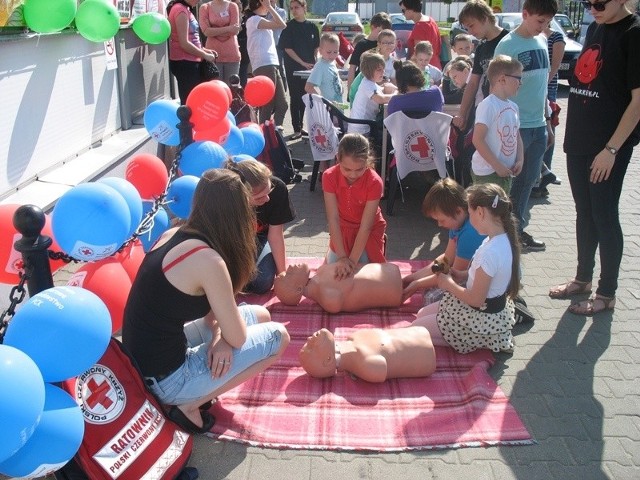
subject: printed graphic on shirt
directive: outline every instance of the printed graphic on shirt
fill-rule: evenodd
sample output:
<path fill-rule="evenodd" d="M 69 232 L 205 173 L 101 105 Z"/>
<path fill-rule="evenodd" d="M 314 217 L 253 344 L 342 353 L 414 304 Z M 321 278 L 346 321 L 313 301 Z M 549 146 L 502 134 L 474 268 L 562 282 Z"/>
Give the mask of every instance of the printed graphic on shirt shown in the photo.
<path fill-rule="evenodd" d="M 517 114 L 511 106 L 499 112 L 498 119 L 496 123 L 497 131 L 501 144 L 500 150 L 505 156 L 510 157 L 515 153 L 517 146 L 518 127 L 517 123 L 510 122 L 508 121 L 517 118 Z"/>
<path fill-rule="evenodd" d="M 547 52 L 544 50 L 537 49 L 533 50 L 527 50 L 518 54 L 518 59 L 523 66 L 523 73 L 545 69 L 549 69 L 549 61 Z M 545 72 L 545 76 L 549 73 Z"/>
<path fill-rule="evenodd" d="M 406 158 L 420 165 L 431 164 L 435 162 L 435 147 L 433 141 L 420 130 L 416 130 L 406 135 L 404 143 L 404 151 Z"/>
<path fill-rule="evenodd" d="M 591 45 L 589 48 L 582 52 L 577 61 L 575 68 L 575 75 L 581 84 L 590 84 L 597 78 L 598 74 L 602 67 L 601 50 L 600 45 Z"/>

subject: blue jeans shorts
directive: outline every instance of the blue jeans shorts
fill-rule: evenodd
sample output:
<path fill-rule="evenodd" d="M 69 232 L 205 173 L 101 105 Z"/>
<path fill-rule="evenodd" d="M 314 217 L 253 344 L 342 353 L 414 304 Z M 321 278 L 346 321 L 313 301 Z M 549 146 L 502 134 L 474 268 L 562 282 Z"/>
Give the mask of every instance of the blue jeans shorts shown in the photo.
<path fill-rule="evenodd" d="M 207 364 L 207 351 L 212 338 L 211 330 L 205 325 L 204 319 L 198 319 L 185 325 L 184 330 L 187 340 L 187 349 L 185 361 L 179 368 L 158 382 L 154 377 L 146 377 L 152 391 L 164 404 L 179 405 L 193 402 L 208 395 L 223 386 L 236 376 L 253 365 L 277 353 L 281 345 L 281 334 L 278 324 L 273 322 L 258 323 L 253 305 L 239 305 L 240 313 L 247 325 L 247 339 L 244 345 L 239 349 L 233 349 L 233 357 L 230 370 L 222 377 L 214 378 Z"/>

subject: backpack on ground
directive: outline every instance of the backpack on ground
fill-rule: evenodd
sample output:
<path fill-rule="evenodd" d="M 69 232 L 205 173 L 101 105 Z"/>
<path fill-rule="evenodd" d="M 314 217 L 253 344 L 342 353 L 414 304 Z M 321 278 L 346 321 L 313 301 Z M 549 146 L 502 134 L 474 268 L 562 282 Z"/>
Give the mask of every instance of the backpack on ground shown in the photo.
<path fill-rule="evenodd" d="M 261 125 L 265 141 L 265 146 L 262 152 L 256 159 L 268 166 L 276 177 L 280 178 L 286 184 L 301 182 L 301 177 L 294 168 L 291 154 L 283 137 L 280 131 L 277 130 L 275 124 L 272 120 L 268 120 Z"/>
<path fill-rule="evenodd" d="M 79 451 L 69 463 L 55 474 L 57 480 L 165 480 L 181 478 L 197 478 L 197 471 L 190 467 L 185 468 L 193 447 L 193 439 L 166 417 L 159 402 L 148 389 L 139 371 L 119 341 L 112 338 L 106 351 L 98 362 L 78 377 L 66 380 L 61 386 L 78 402 L 85 418 L 85 432 Z"/>

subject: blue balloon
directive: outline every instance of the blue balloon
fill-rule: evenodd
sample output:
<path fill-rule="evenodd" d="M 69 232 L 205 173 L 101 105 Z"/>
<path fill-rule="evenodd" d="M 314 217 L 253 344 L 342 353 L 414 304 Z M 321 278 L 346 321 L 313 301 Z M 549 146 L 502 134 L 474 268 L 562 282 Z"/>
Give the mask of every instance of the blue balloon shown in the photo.
<path fill-rule="evenodd" d="M 0 344 L 0 462 L 10 457 L 20 450 L 32 435 L 40 419 L 45 402 L 45 388 L 42 375 L 37 365 L 25 352 L 11 346 Z"/>
<path fill-rule="evenodd" d="M 58 387 L 46 383 L 44 387 L 45 392 L 44 411 L 33 434 L 22 448 L 11 457 L 0 463 L 0 473 L 13 477 L 31 478 L 44 476 L 57 470 L 63 466 L 73 457 L 80 447 L 84 433 L 84 419 L 81 409 L 70 395 Z"/>
<path fill-rule="evenodd" d="M 193 197 L 199 178 L 191 175 L 185 175 L 178 178 L 170 184 L 167 194 L 168 207 L 178 218 L 186 219 L 189 215 L 191 211 Z"/>
<path fill-rule="evenodd" d="M 226 115 L 226 116 L 229 120 L 232 126 L 236 126 L 237 124 L 236 119 L 234 115 L 231 111 L 228 111 Z"/>
<path fill-rule="evenodd" d="M 233 161 L 237 163 L 243 161 L 248 160 L 253 161 L 257 161 L 255 158 L 249 155 L 245 154 L 238 154 L 240 155 L 236 155 L 233 157 Z"/>
<path fill-rule="evenodd" d="M 148 105 L 144 113 L 144 125 L 150 136 L 159 143 L 171 146 L 176 146 L 180 144 L 179 131 L 177 127 L 179 120 L 177 116 L 177 110 L 179 106 L 175 101 L 167 100 L 157 100 Z"/>
<path fill-rule="evenodd" d="M 122 195 L 112 187 L 102 183 L 87 183 L 78 185 L 65 193 L 57 202 L 52 213 L 52 228 L 54 237 L 64 252 L 75 258 L 86 261 L 91 261 L 105 258 L 116 252 L 128 237 L 131 230 L 131 215 L 129 207 Z"/>
<path fill-rule="evenodd" d="M 265 146 L 265 139 L 263 133 L 258 129 L 254 127 L 245 127 L 241 129 L 243 136 L 244 141 L 244 145 L 242 153 L 249 155 L 253 157 L 257 157 L 263 150 Z"/>
<path fill-rule="evenodd" d="M 61 286 L 44 290 L 33 297 L 17 311 L 7 329 L 5 337 L 5 344 L 19 349 L 29 355 L 39 368 L 46 382 L 58 382 L 80 374 L 92 366 L 103 354 L 107 347 L 111 333 L 111 320 L 109 312 L 102 300 L 95 294 L 83 288 L 67 286 Z"/>
<path fill-rule="evenodd" d="M 180 164 L 179 164 L 181 172 L 185 175 L 191 175 L 199 177 L 207 170 L 214 168 L 220 168 L 227 159 L 228 155 L 224 148 L 216 143 L 211 141 L 200 141 L 189 144 L 181 153 Z"/>
<path fill-rule="evenodd" d="M 223 146 L 226 151 L 229 155 L 234 155 L 238 154 L 243 153 L 244 142 L 242 130 L 237 127 L 232 125 L 227 139 Z"/>
<path fill-rule="evenodd" d="M 135 231 L 139 225 L 143 214 L 142 201 L 140 194 L 134 186 L 128 181 L 122 178 L 114 177 L 109 177 L 98 180 L 98 183 L 103 183 L 113 188 L 121 194 L 128 205 L 131 217 L 131 226 L 127 237 L 130 237 Z"/>
<path fill-rule="evenodd" d="M 158 239 L 170 226 L 170 220 L 168 214 L 164 208 L 160 207 L 153 218 L 153 225 L 149 231 L 141 234 L 139 237 L 143 246 L 143 250 L 145 253 L 149 251 Z M 143 212 L 145 216 L 153 207 L 153 202 L 143 202 Z"/>

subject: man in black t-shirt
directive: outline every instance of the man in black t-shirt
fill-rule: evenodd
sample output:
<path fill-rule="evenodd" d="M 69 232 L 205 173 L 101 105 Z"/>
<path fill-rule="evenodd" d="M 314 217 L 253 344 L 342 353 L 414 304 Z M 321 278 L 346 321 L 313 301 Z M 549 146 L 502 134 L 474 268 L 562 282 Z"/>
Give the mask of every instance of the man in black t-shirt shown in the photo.
<path fill-rule="evenodd" d="M 467 29 L 468 33 L 483 41 L 475 50 L 473 69 L 469 78 L 461 101 L 459 114 L 453 118 L 453 125 L 463 130 L 472 124 L 477 103 L 489 94 L 489 83 L 486 77 L 486 72 L 489 63 L 494 56 L 495 48 L 502 38 L 507 35 L 508 31 L 503 29 L 496 24 L 496 19 L 490 6 L 483 0 L 469 0 L 460 12 L 458 21 Z M 477 94 L 480 87 L 482 88 L 480 96 Z"/>
<path fill-rule="evenodd" d="M 384 12 L 381 12 L 374 15 L 371 19 L 371 32 L 365 39 L 356 44 L 349 61 L 349 70 L 347 80 L 347 92 L 349 92 L 352 83 L 360 70 L 359 68 L 361 55 L 365 52 L 372 49 L 377 48 L 377 44 L 378 34 L 383 30 L 392 28 L 391 20 L 388 14 Z"/>

